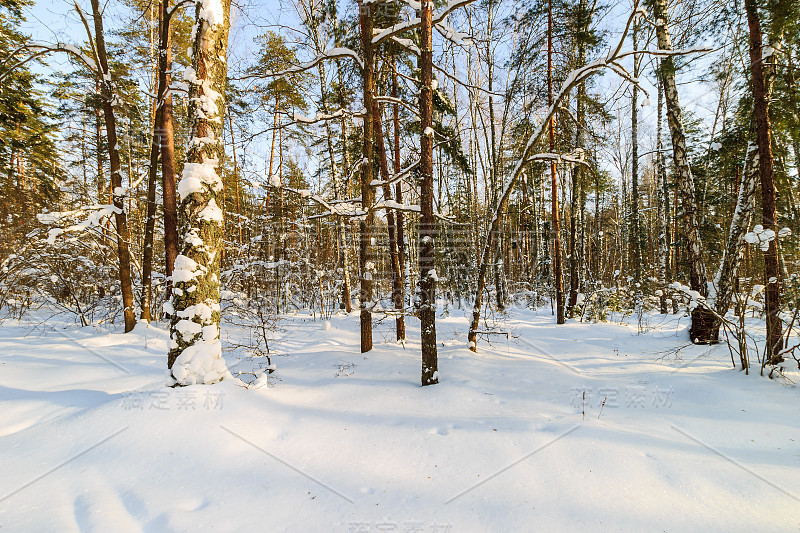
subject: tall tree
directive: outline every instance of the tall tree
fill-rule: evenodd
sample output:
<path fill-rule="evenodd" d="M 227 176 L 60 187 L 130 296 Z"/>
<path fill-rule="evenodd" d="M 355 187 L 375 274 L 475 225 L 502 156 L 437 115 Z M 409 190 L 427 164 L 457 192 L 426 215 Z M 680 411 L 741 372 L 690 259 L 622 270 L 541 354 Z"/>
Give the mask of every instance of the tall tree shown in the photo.
<path fill-rule="evenodd" d="M 777 224 L 776 191 L 774 176 L 770 120 L 769 115 L 769 103 L 764 72 L 764 60 L 771 54 L 763 48 L 760 18 L 755 0 L 744 0 L 748 23 L 750 39 L 749 53 L 758 146 L 759 171 L 762 194 L 762 225 L 765 230 L 771 230 L 773 237 L 764 253 L 765 308 L 767 336 L 765 358 L 769 364 L 777 364 L 784 360 L 781 354 L 783 348 L 782 335 L 782 324 L 780 316 L 780 273 L 777 248 Z"/>
<path fill-rule="evenodd" d="M 551 214 L 553 241 L 554 290 L 556 299 L 557 324 L 564 324 L 565 320 L 563 282 L 563 276 L 559 212 L 558 189 L 558 184 L 555 161 L 551 161 L 550 165 L 551 187 Z M 547 61 L 548 106 L 553 106 L 553 68 L 552 64 L 553 46 L 553 1 L 548 0 Z M 550 116 L 548 126 L 549 152 L 555 152 L 554 116 Z"/>
<path fill-rule="evenodd" d="M 363 69 L 363 99 L 364 111 L 361 173 L 361 199 L 362 207 L 366 214 L 359 223 L 360 235 L 359 261 L 360 265 L 360 322 L 361 352 L 367 352 L 373 349 L 371 303 L 373 295 L 373 277 L 375 273 L 374 263 L 370 260 L 372 230 L 375 222 L 373 207 L 374 190 L 371 184 L 373 173 L 373 142 L 374 130 L 373 118 L 374 108 L 373 104 L 374 88 L 374 59 L 372 38 L 373 34 L 373 19 L 372 6 L 363 0 L 359 0 L 359 22 L 361 33 Z"/>
<path fill-rule="evenodd" d="M 638 145 L 639 141 L 638 130 L 638 94 L 639 88 L 637 84 L 633 84 L 631 88 L 632 92 L 631 103 L 631 175 L 630 242 L 632 249 L 632 253 L 634 277 L 634 282 L 638 284 L 642 279 L 642 259 L 641 232 L 639 214 L 639 158 Z M 632 30 L 632 43 L 634 51 L 638 50 L 639 24 L 635 21 Z M 641 56 L 633 55 L 633 79 L 638 79 L 640 72 Z"/>
<path fill-rule="evenodd" d="M 421 174 L 419 238 L 419 312 L 421 332 L 422 362 L 421 382 L 424 386 L 438 383 L 438 359 L 436 341 L 436 274 L 435 253 L 436 223 L 433 211 L 433 139 L 434 131 L 432 126 L 433 104 L 433 83 L 432 66 L 433 62 L 432 39 L 432 0 L 421 0 L 421 25 L 420 29 L 421 43 L 420 65 L 421 73 L 420 105 L 421 127 Z"/>
<path fill-rule="evenodd" d="M 656 148 L 657 206 L 658 231 L 659 233 L 657 250 L 658 266 L 658 280 L 660 293 L 660 312 L 665 315 L 668 311 L 667 304 L 667 283 L 669 267 L 669 192 L 662 136 L 663 123 L 662 119 L 663 113 L 663 84 L 659 76 L 657 76 L 657 133 Z"/>
<path fill-rule="evenodd" d="M 129 247 L 130 236 L 124 202 L 125 194 L 122 184 L 120 157 L 120 147 L 117 137 L 117 120 L 114 108 L 114 93 L 106 49 L 102 15 L 98 0 L 91 0 L 92 12 L 95 34 L 93 43 L 100 75 L 99 83 L 106 131 L 110 166 L 110 177 L 117 235 L 117 247 L 119 263 L 119 274 L 125 326 L 125 332 L 131 331 L 136 323 L 130 265 L 131 259 Z M 89 29 L 87 24 L 87 34 Z"/>
<path fill-rule="evenodd" d="M 190 84 L 188 114 L 190 138 L 186 161 L 178 188 L 182 234 L 181 253 L 177 256 L 173 273 L 172 308 L 168 365 L 178 386 L 197 383 L 214 383 L 229 375 L 221 354 L 220 330 L 220 265 L 224 219 L 217 201 L 224 189 L 219 172 L 224 155 L 222 140 L 226 100 L 227 46 L 230 21 L 230 0 L 209 0 L 197 6 L 195 38 L 192 49 L 192 66 L 187 68 L 184 78 Z"/>

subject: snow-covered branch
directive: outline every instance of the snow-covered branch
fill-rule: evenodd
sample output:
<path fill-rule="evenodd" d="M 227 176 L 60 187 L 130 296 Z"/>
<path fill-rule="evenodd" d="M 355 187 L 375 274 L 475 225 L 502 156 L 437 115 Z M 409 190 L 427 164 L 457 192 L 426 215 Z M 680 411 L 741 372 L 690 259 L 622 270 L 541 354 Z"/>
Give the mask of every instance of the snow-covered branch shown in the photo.
<path fill-rule="evenodd" d="M 399 23 L 379 31 L 372 39 L 372 44 L 376 45 L 390 38 L 416 28 L 420 26 L 421 20 L 418 16 L 405 22 Z M 467 6 L 475 0 L 450 0 L 446 6 L 439 12 L 432 17 L 432 23 L 436 25 L 444 20 L 450 13 L 459 8 Z"/>

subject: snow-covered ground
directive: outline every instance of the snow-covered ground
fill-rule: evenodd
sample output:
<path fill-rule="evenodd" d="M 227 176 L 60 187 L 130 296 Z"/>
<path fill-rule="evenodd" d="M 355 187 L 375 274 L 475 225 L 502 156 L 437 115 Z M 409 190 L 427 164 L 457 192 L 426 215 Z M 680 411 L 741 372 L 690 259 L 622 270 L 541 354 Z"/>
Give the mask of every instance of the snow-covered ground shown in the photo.
<path fill-rule="evenodd" d="M 7 322 L 0 326 L 0 526 L 3 531 L 289 531 L 294 532 L 359 531 L 457 532 L 468 531 L 800 531 L 800 392 L 786 379 L 772 380 L 732 370 L 727 347 L 686 347 L 677 356 L 669 350 L 686 344 L 687 318 L 648 316 L 649 332 L 639 336 L 631 325 L 569 323 L 558 327 L 549 312 L 513 310 L 504 326 L 512 337 L 495 336 L 474 355 L 466 347 L 466 319 L 459 315 L 438 320 L 440 385 L 421 388 L 417 321 L 409 319 L 410 341 L 404 346 L 391 342 L 392 333 L 380 325 L 374 351 L 358 354 L 358 317 L 336 316 L 327 323 L 302 316 L 286 317 L 271 346 L 277 369 L 263 388 L 245 388 L 233 382 L 176 389 L 164 388 L 166 335 L 161 326 L 139 326 L 132 334 Z M 233 371 L 255 363 L 225 354 Z"/>

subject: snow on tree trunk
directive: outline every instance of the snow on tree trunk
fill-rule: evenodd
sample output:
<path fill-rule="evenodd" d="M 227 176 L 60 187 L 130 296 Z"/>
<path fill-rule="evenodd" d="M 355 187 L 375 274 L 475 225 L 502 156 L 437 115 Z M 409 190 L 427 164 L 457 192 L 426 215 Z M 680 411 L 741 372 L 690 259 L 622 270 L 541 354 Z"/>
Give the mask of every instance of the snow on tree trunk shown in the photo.
<path fill-rule="evenodd" d="M 125 332 L 131 331 L 136 323 L 134 308 L 133 294 L 130 265 L 131 260 L 129 248 L 130 237 L 124 203 L 125 192 L 122 187 L 121 166 L 116 127 L 116 118 L 114 110 L 114 98 L 111 75 L 109 69 L 105 44 L 102 16 L 98 0 L 91 0 L 95 34 L 96 51 L 102 80 L 98 80 L 100 87 L 103 114 L 106 127 L 111 177 L 111 187 L 115 216 L 119 270 L 125 327 Z"/>
<path fill-rule="evenodd" d="M 182 235 L 181 249 L 174 266 L 170 336 L 169 367 L 177 385 L 210 384 L 230 376 L 222 356 L 219 327 L 220 321 L 220 281 L 219 277 L 223 229 L 223 213 L 216 200 L 222 195 L 223 183 L 218 173 L 224 154 L 222 140 L 225 97 L 230 0 L 204 0 L 197 8 L 192 59 L 192 66 L 187 68 L 183 78 L 190 84 L 188 114 L 190 137 L 186 161 L 178 188 Z"/>
<path fill-rule="evenodd" d="M 432 0 L 421 0 L 421 50 L 420 63 L 422 84 L 420 93 L 421 141 L 421 184 L 420 199 L 421 215 L 419 224 L 419 313 L 421 332 L 422 363 L 421 384 L 424 386 L 438 383 L 438 362 L 435 315 L 436 309 L 436 277 L 435 250 L 436 224 L 433 212 L 433 148 L 432 103 L 433 90 L 432 81 Z"/>
<path fill-rule="evenodd" d="M 687 239 L 687 248 L 690 288 L 704 297 L 708 297 L 708 289 L 706 269 L 702 258 L 703 248 L 700 232 L 694 181 L 689 162 L 685 135 L 675 77 L 675 66 L 672 56 L 666 56 L 661 63 L 661 74 L 664 85 L 664 92 L 667 110 L 668 126 L 672 137 L 673 157 L 676 173 L 677 185 L 681 195 L 684 214 L 684 228 Z M 702 343 L 712 341 L 712 332 L 714 320 L 713 314 L 702 306 L 697 306 L 692 313 L 692 321 L 689 333 L 692 342 Z M 667 24 L 667 11 L 666 0 L 654 0 L 654 16 L 656 20 L 656 32 L 659 50 L 672 50 L 671 40 Z"/>

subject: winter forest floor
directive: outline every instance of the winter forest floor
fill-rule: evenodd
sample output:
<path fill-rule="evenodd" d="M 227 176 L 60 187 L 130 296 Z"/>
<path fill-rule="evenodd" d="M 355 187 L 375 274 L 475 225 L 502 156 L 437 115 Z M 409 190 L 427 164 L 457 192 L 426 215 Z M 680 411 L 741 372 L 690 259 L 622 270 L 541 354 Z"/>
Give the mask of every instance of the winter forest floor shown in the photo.
<path fill-rule="evenodd" d="M 326 322 L 302 314 L 283 318 L 270 346 L 277 369 L 262 388 L 245 388 L 233 382 L 176 389 L 165 388 L 166 335 L 163 324 L 141 325 L 131 334 L 47 323 L 5 321 L 0 328 L 0 526 L 3 531 L 293 531 L 448 531 L 800 531 L 800 394 L 795 373 L 773 380 L 732 370 L 727 347 L 686 346 L 687 317 L 647 315 L 647 331 L 639 336 L 635 326 L 606 323 L 555 325 L 549 310 L 514 310 L 500 326 L 511 334 L 481 341 L 477 355 L 466 349 L 466 320 L 459 311 L 438 321 L 440 384 L 421 389 L 418 322 L 409 318 L 409 342 L 397 345 L 386 321 L 377 328 L 373 352 L 358 354 L 358 318 L 339 315 Z M 232 372 L 256 363 L 231 351 L 225 355 Z M 231 338 L 244 332 L 227 329 Z"/>

